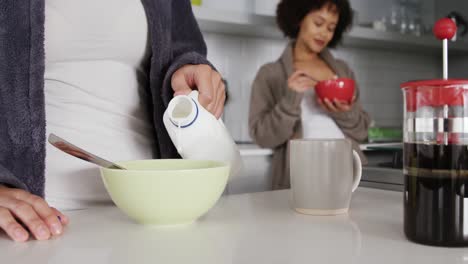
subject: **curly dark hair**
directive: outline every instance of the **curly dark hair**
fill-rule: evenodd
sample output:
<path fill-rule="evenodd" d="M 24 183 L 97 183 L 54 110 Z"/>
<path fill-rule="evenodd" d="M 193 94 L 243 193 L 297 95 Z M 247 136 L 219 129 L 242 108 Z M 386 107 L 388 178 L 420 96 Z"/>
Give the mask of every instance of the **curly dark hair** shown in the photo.
<path fill-rule="evenodd" d="M 333 37 L 328 46 L 332 48 L 337 46 L 342 40 L 343 33 L 349 29 L 353 21 L 353 12 L 348 0 L 281 0 L 277 7 L 276 14 L 276 18 L 278 26 L 285 36 L 292 39 L 296 39 L 300 29 L 300 25 L 305 16 L 307 16 L 311 11 L 320 10 L 324 5 L 329 4 L 336 6 L 337 13 L 339 14 L 339 19 Z"/>

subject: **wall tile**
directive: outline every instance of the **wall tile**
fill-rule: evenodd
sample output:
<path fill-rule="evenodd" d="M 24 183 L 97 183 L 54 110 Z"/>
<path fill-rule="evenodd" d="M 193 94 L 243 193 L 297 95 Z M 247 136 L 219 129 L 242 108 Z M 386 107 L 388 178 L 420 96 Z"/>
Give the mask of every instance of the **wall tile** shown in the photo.
<path fill-rule="evenodd" d="M 451 56 L 449 59 L 449 75 L 451 78 L 468 79 L 468 55 L 463 55 L 465 56 Z"/>

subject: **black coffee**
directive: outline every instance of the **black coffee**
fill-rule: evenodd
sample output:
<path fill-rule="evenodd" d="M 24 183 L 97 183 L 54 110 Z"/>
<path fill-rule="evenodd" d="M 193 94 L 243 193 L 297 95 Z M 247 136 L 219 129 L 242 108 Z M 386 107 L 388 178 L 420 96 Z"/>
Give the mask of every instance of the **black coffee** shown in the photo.
<path fill-rule="evenodd" d="M 437 145 L 405 143 L 404 152 L 405 184 L 404 215 L 404 227 L 406 236 L 411 240 L 419 243 L 442 246 L 468 246 L 468 145 Z"/>

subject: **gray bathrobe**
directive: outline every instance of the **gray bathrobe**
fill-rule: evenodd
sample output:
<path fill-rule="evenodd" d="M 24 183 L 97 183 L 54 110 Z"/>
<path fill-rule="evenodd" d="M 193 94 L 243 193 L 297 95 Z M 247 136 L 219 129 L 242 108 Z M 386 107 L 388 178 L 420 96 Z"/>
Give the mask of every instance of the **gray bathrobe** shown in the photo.
<path fill-rule="evenodd" d="M 44 70 L 45 66 L 44 53 L 44 15 L 45 0 L 0 0 L 0 184 L 23 189 L 40 196 L 44 196 L 45 145 L 46 141 L 45 128 Z M 173 94 L 170 84 L 172 74 L 185 64 L 209 64 L 206 58 L 206 46 L 191 9 L 190 0 L 142 0 L 148 20 L 152 54 L 149 72 L 150 79 L 148 89 L 151 95 L 153 118 L 156 140 L 155 158 L 170 158 L 179 157 L 163 125 L 162 115 Z"/>

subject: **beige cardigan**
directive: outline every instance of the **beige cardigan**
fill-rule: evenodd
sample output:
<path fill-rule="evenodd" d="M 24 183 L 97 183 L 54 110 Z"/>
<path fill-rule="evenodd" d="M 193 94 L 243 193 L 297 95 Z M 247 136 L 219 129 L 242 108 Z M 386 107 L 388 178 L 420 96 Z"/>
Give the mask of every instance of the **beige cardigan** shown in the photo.
<path fill-rule="evenodd" d="M 251 94 L 249 121 L 250 134 L 254 141 L 261 147 L 274 149 L 271 168 L 273 178 L 272 189 L 284 189 L 290 187 L 288 152 L 290 139 L 302 137 L 301 114 L 301 103 L 303 95 L 288 88 L 287 83 L 288 78 L 293 72 L 293 41 L 286 48 L 280 58 L 275 62 L 263 65 L 258 72 L 253 84 Z M 356 89 L 356 101 L 349 112 L 337 113 L 330 113 L 330 115 L 348 139 L 352 140 L 354 149 L 359 153 L 364 164 L 368 161 L 359 149 L 358 143 L 367 139 L 367 132 L 370 121 L 370 117 L 363 109 L 359 101 L 359 89 Z M 355 79 L 354 74 L 344 61 L 335 59 L 328 49 L 319 54 L 323 59 L 339 77 L 349 77 Z"/>

